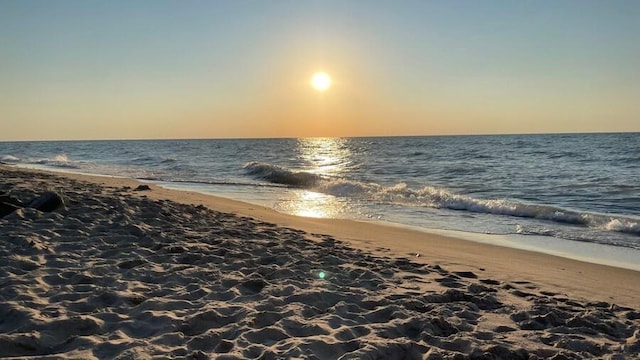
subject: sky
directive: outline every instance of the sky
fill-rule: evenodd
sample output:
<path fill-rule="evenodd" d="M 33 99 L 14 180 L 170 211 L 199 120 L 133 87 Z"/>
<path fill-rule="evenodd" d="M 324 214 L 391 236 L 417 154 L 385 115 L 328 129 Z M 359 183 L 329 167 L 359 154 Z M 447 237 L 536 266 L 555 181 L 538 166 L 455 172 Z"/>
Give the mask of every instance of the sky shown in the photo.
<path fill-rule="evenodd" d="M 640 13 L 640 1 L 526 1 L 302 1 L 186 1 L 1 0 L 0 5 L 0 141 L 23 140 L 306 137 L 592 132 L 640 132 Z M 309 80 L 316 71 L 324 71 L 332 77 L 332 86 L 322 93 L 310 86 Z"/>

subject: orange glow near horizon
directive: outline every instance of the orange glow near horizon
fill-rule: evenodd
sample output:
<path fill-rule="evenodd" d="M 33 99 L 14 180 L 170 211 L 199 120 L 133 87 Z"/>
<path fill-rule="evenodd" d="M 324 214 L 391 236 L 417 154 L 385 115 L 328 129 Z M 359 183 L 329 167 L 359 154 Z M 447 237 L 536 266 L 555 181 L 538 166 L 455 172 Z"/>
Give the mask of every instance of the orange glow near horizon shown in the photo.
<path fill-rule="evenodd" d="M 559 4 L 546 2 L 542 17 L 529 16 L 542 8 L 538 3 L 503 3 L 477 7 L 444 2 L 415 1 L 398 7 L 390 2 L 363 5 L 357 2 L 256 2 L 251 10 L 243 2 L 203 2 L 195 6 L 181 6 L 174 2 L 163 2 L 150 11 L 144 2 L 131 2 L 125 12 L 115 3 L 61 1 L 67 5 L 44 1 L 36 7 L 29 1 L 2 2 L 0 14 L 0 59 L 0 141 L 52 140 L 328 137 L 555 133 L 578 132 L 640 132 L 640 120 L 638 68 L 633 60 L 640 54 L 640 43 L 633 37 L 640 29 L 635 15 L 640 8 L 637 2 Z M 487 19 L 499 12 L 501 26 L 487 26 Z M 381 26 L 392 31 L 377 34 Z M 463 10 L 465 22 L 458 21 Z"/>

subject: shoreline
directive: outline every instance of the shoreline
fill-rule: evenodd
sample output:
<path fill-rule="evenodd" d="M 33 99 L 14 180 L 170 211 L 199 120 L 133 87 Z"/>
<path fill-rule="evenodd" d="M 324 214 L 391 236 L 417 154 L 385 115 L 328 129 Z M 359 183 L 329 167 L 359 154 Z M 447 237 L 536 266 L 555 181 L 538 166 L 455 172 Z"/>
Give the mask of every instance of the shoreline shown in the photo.
<path fill-rule="evenodd" d="M 17 167 L 17 169 L 55 175 L 82 181 L 87 181 L 110 187 L 127 186 L 134 188 L 142 184 L 148 185 L 154 190 L 143 194 L 154 200 L 169 200 L 188 205 L 202 205 L 214 210 L 240 215 L 312 233 L 331 235 L 360 249 L 382 256 L 405 257 L 421 263 L 432 262 L 438 264 L 482 271 L 506 281 L 522 278 L 561 290 L 564 285 L 564 275 L 569 275 L 572 290 L 585 297 L 597 295 L 601 302 L 615 300 L 607 294 L 616 293 L 620 296 L 616 300 L 622 304 L 633 305 L 640 304 L 640 271 L 616 266 L 595 263 L 542 252 L 492 244 L 485 241 L 470 240 L 426 231 L 401 224 L 397 226 L 376 221 L 360 221 L 356 220 L 302 217 L 278 212 L 265 206 L 192 191 L 169 189 L 152 183 L 126 178 Z M 0 168 L 12 169 L 12 165 L 0 165 Z"/>
<path fill-rule="evenodd" d="M 455 230 L 448 230 L 425 228 L 399 223 L 380 221 L 371 221 L 375 223 L 380 223 L 385 226 L 404 228 L 421 232 L 431 235 L 438 235 L 474 242 L 543 254 L 593 264 L 625 269 L 635 271 L 640 271 L 640 250 L 616 246 L 562 239 L 558 242 L 555 237 L 510 234 L 506 235 L 496 234 L 473 233 Z"/>
<path fill-rule="evenodd" d="M 492 234 L 472 232 L 460 230 L 449 230 L 434 228 L 429 228 L 397 221 L 352 217 L 321 217 L 309 216 L 315 218 L 334 220 L 343 220 L 375 224 L 387 227 L 402 228 L 422 232 L 428 235 L 440 235 L 461 240 L 477 242 L 504 247 L 535 252 L 591 263 L 628 269 L 640 272 L 640 250 L 631 248 L 591 242 L 563 239 L 540 235 L 500 234 Z M 271 205 L 255 201 L 235 198 L 210 191 L 194 189 L 187 185 L 175 185 L 170 183 L 141 180 L 146 183 L 154 184 L 170 190 L 194 192 L 209 196 L 217 197 L 253 205 L 266 207 L 282 214 L 305 218 L 306 216 L 293 214 L 276 210 Z"/>
<path fill-rule="evenodd" d="M 150 180 L 121 177 L 112 175 L 94 174 L 58 169 L 50 169 L 40 166 L 25 166 L 9 164 L 3 164 L 7 166 L 16 166 L 17 168 L 61 174 L 63 176 L 67 174 L 101 178 L 128 179 L 136 183 L 151 184 L 166 190 L 199 194 L 203 196 L 209 196 L 219 200 L 237 202 L 245 205 L 237 207 L 239 211 L 246 207 L 256 206 L 265 208 L 282 215 L 303 219 L 315 219 L 360 222 L 374 224 L 379 226 L 397 228 L 420 232 L 430 236 L 442 236 L 455 239 L 544 254 L 584 262 L 636 271 L 640 271 L 640 250 L 604 244 L 563 239 L 557 240 L 553 237 L 539 235 L 491 234 L 468 232 L 460 230 L 448 230 L 433 228 L 429 228 L 398 222 L 382 220 L 353 218 L 309 217 L 279 211 L 266 204 L 228 197 L 178 184 L 176 185 Z"/>
<path fill-rule="evenodd" d="M 399 358 L 418 359 L 489 358 L 530 359 L 559 358 L 625 358 L 640 352 L 640 272 L 577 261 L 550 255 L 474 242 L 401 228 L 347 220 L 304 218 L 282 214 L 264 207 L 192 192 L 170 190 L 129 179 L 59 173 L 0 166 L 0 192 L 10 190 L 25 201 L 47 191 L 57 191 L 67 204 L 51 213 L 22 207 L 0 220 L 0 357 L 28 357 L 74 359 L 176 357 L 203 359 L 224 355 L 228 359 L 259 358 Z"/>

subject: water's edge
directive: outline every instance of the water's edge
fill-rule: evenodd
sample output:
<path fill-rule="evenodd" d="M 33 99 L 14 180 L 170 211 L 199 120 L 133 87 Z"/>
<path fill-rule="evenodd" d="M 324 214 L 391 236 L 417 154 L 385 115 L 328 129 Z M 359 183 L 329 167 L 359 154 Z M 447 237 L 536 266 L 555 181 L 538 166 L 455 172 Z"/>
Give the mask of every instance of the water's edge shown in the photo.
<path fill-rule="evenodd" d="M 640 250 L 586 242 L 568 240 L 558 241 L 552 237 L 544 236 L 509 234 L 505 235 L 499 234 L 489 234 L 421 227 L 402 223 L 383 220 L 359 218 L 344 218 L 352 221 L 369 222 L 385 226 L 403 228 L 430 234 L 439 235 L 464 240 L 551 255 L 584 262 L 640 271 Z M 257 201 L 249 199 L 230 198 L 227 194 L 208 191 L 195 187 L 190 187 L 186 184 L 171 184 L 148 180 L 132 179 L 137 181 L 151 183 L 170 190 L 194 192 L 266 207 L 278 212 L 268 201 Z M 294 217 L 298 215 L 280 212 Z"/>

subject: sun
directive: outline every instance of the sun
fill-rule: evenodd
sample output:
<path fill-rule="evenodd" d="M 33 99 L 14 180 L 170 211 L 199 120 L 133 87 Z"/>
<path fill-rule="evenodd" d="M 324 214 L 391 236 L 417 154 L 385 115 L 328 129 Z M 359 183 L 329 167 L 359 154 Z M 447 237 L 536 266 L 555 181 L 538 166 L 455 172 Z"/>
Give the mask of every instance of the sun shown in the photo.
<path fill-rule="evenodd" d="M 318 91 L 325 91 L 330 88 L 332 82 L 331 78 L 327 73 L 323 72 L 317 72 L 312 75 L 310 83 L 312 87 Z"/>

